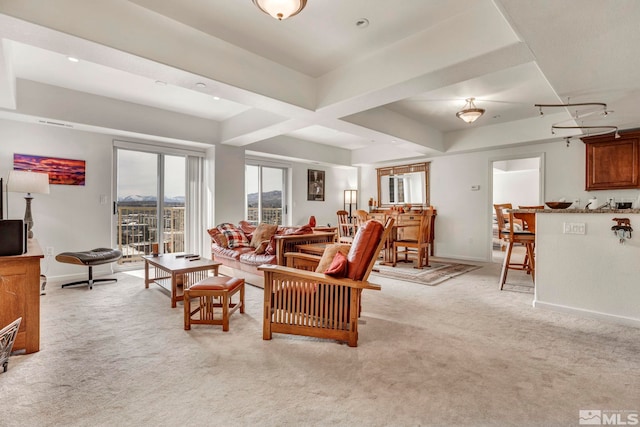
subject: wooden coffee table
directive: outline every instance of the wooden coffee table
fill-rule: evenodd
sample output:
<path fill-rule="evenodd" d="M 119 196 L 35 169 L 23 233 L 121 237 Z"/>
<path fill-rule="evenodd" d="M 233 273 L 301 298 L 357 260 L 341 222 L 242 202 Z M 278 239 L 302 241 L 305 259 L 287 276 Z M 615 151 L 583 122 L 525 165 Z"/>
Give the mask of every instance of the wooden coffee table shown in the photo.
<path fill-rule="evenodd" d="M 184 289 L 209 276 L 209 270 L 213 270 L 214 276 L 218 276 L 218 269 L 221 263 L 204 258 L 186 258 L 184 254 L 163 254 L 158 256 L 143 256 L 145 263 L 145 288 L 149 288 L 149 283 L 154 283 L 158 285 L 169 292 L 171 297 L 171 307 L 175 309 L 177 301 L 182 301 Z M 154 271 L 153 277 L 150 277 L 150 266 L 152 266 Z"/>

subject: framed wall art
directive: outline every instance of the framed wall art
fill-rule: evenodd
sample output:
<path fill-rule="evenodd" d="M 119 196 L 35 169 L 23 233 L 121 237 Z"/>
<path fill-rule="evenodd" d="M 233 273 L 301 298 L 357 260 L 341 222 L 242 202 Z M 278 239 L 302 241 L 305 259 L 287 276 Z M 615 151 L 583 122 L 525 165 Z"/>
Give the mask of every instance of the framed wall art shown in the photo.
<path fill-rule="evenodd" d="M 63 185 L 76 185 L 85 186 L 85 160 L 80 160 L 59 158 L 44 156 L 21 154 L 14 153 L 14 170 L 24 170 L 47 173 L 49 174 L 49 183 Z"/>
<path fill-rule="evenodd" d="M 308 169 L 308 188 L 307 201 L 325 201 L 325 172 L 318 170 L 312 170 Z"/>

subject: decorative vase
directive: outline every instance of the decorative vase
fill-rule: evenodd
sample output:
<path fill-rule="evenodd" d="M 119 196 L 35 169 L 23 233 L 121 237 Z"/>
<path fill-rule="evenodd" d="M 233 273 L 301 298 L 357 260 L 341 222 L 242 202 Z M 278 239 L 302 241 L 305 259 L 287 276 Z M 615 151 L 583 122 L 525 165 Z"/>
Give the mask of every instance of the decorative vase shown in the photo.
<path fill-rule="evenodd" d="M 309 219 L 309 226 L 313 228 L 314 227 L 316 226 L 316 220 L 315 216 L 311 215 Z"/>

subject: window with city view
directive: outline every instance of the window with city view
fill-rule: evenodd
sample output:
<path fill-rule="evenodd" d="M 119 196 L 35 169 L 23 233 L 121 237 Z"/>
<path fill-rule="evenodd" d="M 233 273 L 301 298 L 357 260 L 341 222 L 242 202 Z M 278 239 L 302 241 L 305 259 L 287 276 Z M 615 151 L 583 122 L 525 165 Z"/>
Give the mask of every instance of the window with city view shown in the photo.
<path fill-rule="evenodd" d="M 245 181 L 246 185 L 247 211 L 247 220 L 253 224 L 257 224 L 261 222 L 272 224 L 282 225 L 285 220 L 286 211 L 284 202 L 285 196 L 286 169 L 259 165 L 247 165 Z"/>

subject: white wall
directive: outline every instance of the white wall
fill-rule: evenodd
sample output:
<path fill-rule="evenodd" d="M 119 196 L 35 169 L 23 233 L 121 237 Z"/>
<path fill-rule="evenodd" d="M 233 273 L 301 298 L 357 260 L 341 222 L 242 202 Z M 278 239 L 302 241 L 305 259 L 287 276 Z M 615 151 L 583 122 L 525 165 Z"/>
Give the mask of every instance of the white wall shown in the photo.
<path fill-rule="evenodd" d="M 39 242 L 43 250 L 47 247 L 52 247 L 55 252 L 86 250 L 98 247 L 111 247 L 112 173 L 112 138 L 108 136 L 73 130 L 4 120 L 0 120 L 0 174 L 6 181 L 9 170 L 13 169 L 13 153 L 30 154 L 86 160 L 86 186 L 50 185 L 50 195 L 35 194 L 32 204 L 32 212 L 34 220 L 34 236 Z M 43 274 L 48 276 L 75 275 L 85 277 L 88 273 L 86 268 L 56 262 L 54 258 L 48 257 L 41 264 Z M 24 194 L 8 193 L 8 211 L 5 217 L 11 219 L 23 219 L 25 207 Z M 96 273 L 109 270 L 110 265 L 96 267 Z M 104 205 L 100 203 L 100 195 L 107 195 L 108 202 Z"/>
<path fill-rule="evenodd" d="M 344 189 L 357 189 L 357 168 L 330 167 L 298 163 L 293 163 L 292 192 L 293 204 L 292 225 L 307 224 L 310 215 L 315 215 L 318 226 L 330 224 L 335 226 L 337 222 L 336 212 L 344 207 Z M 325 201 L 307 201 L 307 169 L 325 170 Z M 359 201 L 358 208 L 363 207 Z"/>
<path fill-rule="evenodd" d="M 539 195 L 539 174 L 538 170 L 502 171 L 494 169 L 493 180 L 493 204 L 512 203 L 513 207 L 522 206 L 526 206 L 539 205 L 541 201 Z"/>

